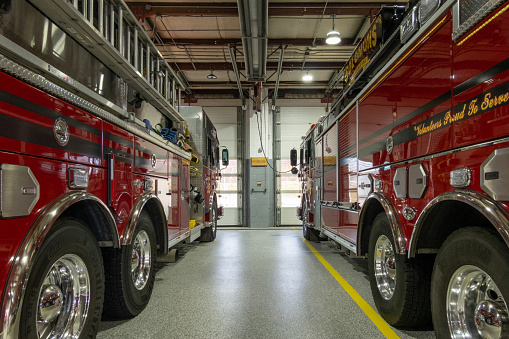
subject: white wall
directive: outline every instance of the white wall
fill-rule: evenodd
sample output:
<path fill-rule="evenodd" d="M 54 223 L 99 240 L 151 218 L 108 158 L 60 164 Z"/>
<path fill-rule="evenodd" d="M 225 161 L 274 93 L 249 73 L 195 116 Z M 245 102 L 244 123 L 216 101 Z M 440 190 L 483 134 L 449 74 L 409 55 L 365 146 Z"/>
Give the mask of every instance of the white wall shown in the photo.
<path fill-rule="evenodd" d="M 301 137 L 304 136 L 311 126 L 317 122 L 320 116 L 326 115 L 324 107 L 281 107 L 281 134 L 282 138 L 281 147 L 281 155 L 282 159 L 289 159 L 291 149 L 294 148 L 299 149 L 302 140 Z"/>
<path fill-rule="evenodd" d="M 234 168 L 237 157 L 237 107 L 202 107 L 216 128 L 219 141 L 221 145 L 228 148 L 229 152 L 230 165 L 228 169 L 221 171 L 224 177 L 231 176 L 232 169 L 235 173 L 237 168 Z M 238 225 L 238 207 L 225 207 L 223 219 L 219 220 L 218 225 Z M 228 195 L 229 201 L 237 199 L 237 195 L 228 194 L 224 194 L 220 190 L 218 200 L 218 204 L 226 205 L 225 200 Z"/>
<path fill-rule="evenodd" d="M 302 140 L 302 136 L 305 136 L 310 127 L 318 121 L 319 117 L 326 114 L 324 107 L 281 107 L 281 134 L 282 138 L 281 147 L 281 160 L 289 159 L 290 155 L 290 150 L 294 148 L 298 151 Z M 284 207 L 281 208 L 281 225 L 298 225 L 302 223 L 296 218 L 296 203 L 300 201 L 297 197 L 300 193 L 295 192 L 297 182 L 297 176 L 287 173 L 282 174 L 282 182 L 286 182 L 284 179 L 290 177 L 295 183 L 289 187 L 281 186 L 282 193 L 287 193 L 282 196 Z"/>
<path fill-rule="evenodd" d="M 316 123 L 320 116 L 325 115 L 325 107 L 281 107 L 281 134 L 282 138 L 281 147 L 281 159 L 289 159 L 290 150 L 293 148 L 299 149 L 301 142 L 301 137 L 304 136 L 312 124 Z M 237 156 L 237 107 L 213 107 L 202 107 L 214 124 L 217 130 L 219 140 L 222 146 L 226 146 L 229 150 L 230 160 L 236 160 Z M 258 134 L 258 129 L 254 115 L 251 119 L 250 133 L 253 134 L 250 139 L 248 147 L 251 151 L 249 157 L 263 156 L 263 154 L 257 152 L 260 145 Z M 270 126 L 272 119 L 272 113 L 262 118 L 261 124 L 262 134 L 264 141 L 264 146 L 268 152 L 272 153 L 272 144 L 265 144 L 268 135 L 272 142 L 272 127 Z M 295 207 L 282 207 L 282 225 L 297 225 L 301 223 L 295 216 Z M 237 225 L 238 221 L 238 208 L 226 208 L 224 217 L 219 221 L 219 225 Z"/>

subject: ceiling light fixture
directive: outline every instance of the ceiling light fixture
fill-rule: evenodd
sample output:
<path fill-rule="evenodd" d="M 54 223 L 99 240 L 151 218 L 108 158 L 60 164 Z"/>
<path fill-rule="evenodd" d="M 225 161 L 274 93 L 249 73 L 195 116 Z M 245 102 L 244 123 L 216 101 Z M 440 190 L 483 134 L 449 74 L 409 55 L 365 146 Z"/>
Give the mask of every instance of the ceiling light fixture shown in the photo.
<path fill-rule="evenodd" d="M 207 74 L 207 79 L 217 79 L 217 76 L 213 74 L 213 70 L 215 69 L 211 68 L 211 72 L 208 76 Z"/>
<path fill-rule="evenodd" d="M 326 41 L 326 44 L 333 45 L 339 44 L 341 42 L 340 33 L 336 31 L 335 30 L 334 20 L 335 18 L 335 14 L 331 14 L 332 22 L 332 29 L 331 31 L 327 33 Z"/>
<path fill-rule="evenodd" d="M 306 71 L 306 73 L 302 78 L 303 81 L 311 81 L 313 79 L 312 75 L 309 74 L 309 71 Z"/>

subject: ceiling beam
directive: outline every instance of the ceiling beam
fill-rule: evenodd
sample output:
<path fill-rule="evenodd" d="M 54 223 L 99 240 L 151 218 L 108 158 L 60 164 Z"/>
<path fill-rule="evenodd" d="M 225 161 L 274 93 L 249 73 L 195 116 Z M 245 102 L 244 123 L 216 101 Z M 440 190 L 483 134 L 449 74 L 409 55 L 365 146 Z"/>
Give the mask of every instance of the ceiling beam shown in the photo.
<path fill-rule="evenodd" d="M 194 66 L 190 63 L 178 63 L 178 69 L 175 65 L 174 70 L 176 71 L 180 70 L 185 71 L 191 71 L 195 70 L 202 71 L 209 71 L 212 69 L 215 71 L 226 71 L 224 70 L 232 71 L 233 67 L 231 63 L 224 62 L 208 63 L 198 63 L 194 62 Z M 345 62 L 306 62 L 305 70 L 338 70 L 342 68 L 345 64 Z M 282 68 L 284 70 L 300 70 L 303 62 L 284 62 Z M 278 62 L 267 62 L 267 69 L 276 70 L 278 65 Z M 237 63 L 239 69 L 244 69 L 243 63 Z"/>
<path fill-rule="evenodd" d="M 269 3 L 268 12 L 269 16 L 316 16 L 336 14 L 336 16 L 349 15 L 360 15 L 367 16 L 371 15 L 372 11 L 378 11 L 382 5 L 404 5 L 404 2 L 392 0 L 382 2 L 363 2 L 359 1 L 355 2 L 327 3 L 313 3 L 303 2 L 289 3 L 273 2 Z M 194 3 L 190 4 L 185 2 L 181 3 L 167 2 L 129 2 L 128 5 L 139 20 L 155 15 L 174 16 L 205 16 L 238 17 L 238 12 L 237 3 Z"/>
<path fill-rule="evenodd" d="M 222 46 L 232 44 L 241 45 L 241 39 L 198 39 L 183 38 L 179 39 L 162 39 L 163 45 L 185 45 L 208 46 Z M 313 38 L 289 39 L 272 39 L 268 38 L 268 45 L 277 46 L 285 45 L 300 46 L 311 46 L 313 42 Z M 346 46 L 350 47 L 354 47 L 353 43 L 355 39 L 347 38 L 342 38 L 341 44 L 330 47 L 342 47 Z M 318 46 L 326 45 L 325 39 L 321 38 L 317 38 L 314 42 Z M 161 46 L 161 45 L 162 44 L 155 44 Z"/>
<path fill-rule="evenodd" d="M 204 78 L 204 81 L 192 81 L 191 84 L 192 86 L 191 91 L 193 91 L 201 88 L 204 89 L 211 89 L 232 88 L 237 90 L 237 83 L 233 81 L 206 81 Z M 287 88 L 323 88 L 325 94 L 325 89 L 328 85 L 328 81 L 313 81 L 309 82 L 299 81 L 286 81 L 280 84 L 280 87 Z M 253 86 L 253 82 L 243 81 L 241 83 L 243 89 L 251 88 Z M 275 81 L 267 81 L 263 83 L 264 87 L 270 88 L 274 88 L 275 84 Z"/>
<path fill-rule="evenodd" d="M 237 89 L 232 89 L 222 88 L 220 89 L 197 89 L 193 90 L 190 96 L 198 99 L 215 98 L 222 96 L 230 95 L 234 98 L 239 98 L 239 93 Z M 320 98 L 325 96 L 325 93 L 323 89 L 317 88 L 312 89 L 306 88 L 294 88 L 292 89 L 281 89 L 278 92 L 278 98 L 284 98 L 288 96 L 297 96 L 316 97 Z"/>

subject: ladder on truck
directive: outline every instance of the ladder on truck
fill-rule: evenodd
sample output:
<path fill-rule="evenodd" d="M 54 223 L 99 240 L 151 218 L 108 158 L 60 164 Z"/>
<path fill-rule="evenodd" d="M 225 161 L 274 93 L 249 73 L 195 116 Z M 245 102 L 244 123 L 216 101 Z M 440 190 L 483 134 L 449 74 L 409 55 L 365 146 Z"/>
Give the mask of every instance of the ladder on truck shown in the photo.
<path fill-rule="evenodd" d="M 30 0 L 35 6 L 69 35 L 75 39 L 89 52 L 97 58 L 140 94 L 144 99 L 172 121 L 181 122 L 183 118 L 178 111 L 182 91 L 188 91 L 187 87 L 168 64 L 127 5 L 123 0 Z"/>

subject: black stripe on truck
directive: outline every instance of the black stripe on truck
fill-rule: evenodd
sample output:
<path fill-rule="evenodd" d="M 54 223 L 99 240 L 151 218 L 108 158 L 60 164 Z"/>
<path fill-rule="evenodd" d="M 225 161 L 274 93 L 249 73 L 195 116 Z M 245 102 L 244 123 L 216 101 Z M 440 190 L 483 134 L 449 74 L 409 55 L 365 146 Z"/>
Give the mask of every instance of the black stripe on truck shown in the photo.
<path fill-rule="evenodd" d="M 41 126 L 37 124 L 2 114 L 0 114 L 0 136 L 6 138 L 41 146 L 87 156 L 101 159 L 102 155 L 102 149 L 101 145 L 96 143 L 79 138 L 75 136 L 71 136 L 67 145 L 63 146 L 58 145 L 54 137 L 53 129 Z"/>

